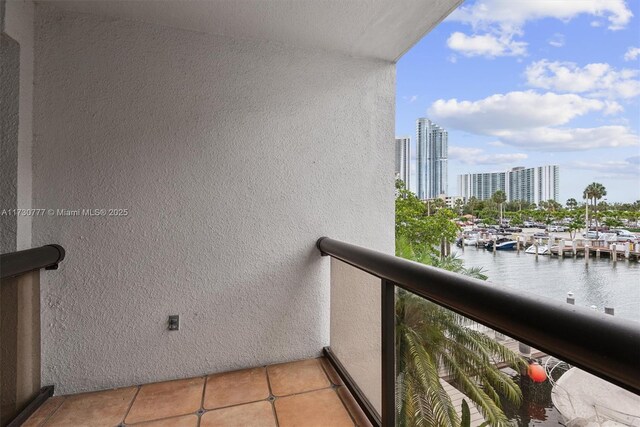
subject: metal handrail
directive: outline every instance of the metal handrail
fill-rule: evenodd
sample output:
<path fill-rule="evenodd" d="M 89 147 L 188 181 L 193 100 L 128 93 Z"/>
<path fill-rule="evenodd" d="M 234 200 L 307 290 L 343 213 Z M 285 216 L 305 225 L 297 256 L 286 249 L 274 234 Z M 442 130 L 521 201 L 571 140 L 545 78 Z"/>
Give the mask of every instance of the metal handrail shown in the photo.
<path fill-rule="evenodd" d="M 0 255 L 0 278 L 2 279 L 19 275 L 27 272 L 44 268 L 47 269 L 57 269 L 58 265 L 65 257 L 65 249 L 61 246 L 56 244 L 52 244 L 39 247 Z"/>
<path fill-rule="evenodd" d="M 330 238 L 324 237 L 317 241 L 317 247 L 323 255 L 328 255 L 382 279 L 382 336 L 383 380 L 382 415 L 383 425 L 392 425 L 395 398 L 393 386 L 395 361 L 393 351 L 393 327 L 395 320 L 392 289 L 396 286 L 413 293 L 567 362 L 634 393 L 640 394 L 640 323 L 616 317 L 533 294 L 490 285 L 485 282 Z"/>

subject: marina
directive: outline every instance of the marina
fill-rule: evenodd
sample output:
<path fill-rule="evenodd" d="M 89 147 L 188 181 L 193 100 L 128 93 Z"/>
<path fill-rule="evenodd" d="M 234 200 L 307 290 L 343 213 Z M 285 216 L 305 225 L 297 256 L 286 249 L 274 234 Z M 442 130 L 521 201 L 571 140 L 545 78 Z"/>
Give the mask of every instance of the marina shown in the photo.
<path fill-rule="evenodd" d="M 640 322 L 640 263 L 630 260 L 620 260 L 614 265 L 613 259 L 603 256 L 590 258 L 587 266 L 584 258 L 549 256 L 537 256 L 520 251 L 502 251 L 490 252 L 485 249 L 473 247 L 456 248 L 455 254 L 463 259 L 466 267 L 482 267 L 490 283 L 549 297 L 561 301 L 566 301 L 568 292 L 572 292 L 576 305 L 591 307 L 603 312 L 606 307 L 613 308 L 616 315 Z"/>

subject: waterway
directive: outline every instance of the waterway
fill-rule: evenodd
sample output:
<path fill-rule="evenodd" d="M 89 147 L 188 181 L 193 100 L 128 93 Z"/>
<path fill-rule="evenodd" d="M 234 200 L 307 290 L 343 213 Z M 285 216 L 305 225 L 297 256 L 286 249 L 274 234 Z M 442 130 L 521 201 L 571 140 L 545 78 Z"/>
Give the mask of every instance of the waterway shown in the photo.
<path fill-rule="evenodd" d="M 455 248 L 456 252 L 464 261 L 466 267 L 483 267 L 489 281 L 498 285 L 529 292 L 565 302 L 568 292 L 574 292 L 575 304 L 588 307 L 595 306 L 597 310 L 604 311 L 604 307 L 614 307 L 615 315 L 640 322 L 640 262 L 619 260 L 614 267 L 612 260 L 605 258 L 598 259 L 589 258 L 589 267 L 585 267 L 585 258 L 559 258 L 539 255 L 537 261 L 535 255 L 512 251 L 497 251 L 495 255 L 489 251 L 472 247 L 465 247 L 463 252 L 460 248 Z"/>

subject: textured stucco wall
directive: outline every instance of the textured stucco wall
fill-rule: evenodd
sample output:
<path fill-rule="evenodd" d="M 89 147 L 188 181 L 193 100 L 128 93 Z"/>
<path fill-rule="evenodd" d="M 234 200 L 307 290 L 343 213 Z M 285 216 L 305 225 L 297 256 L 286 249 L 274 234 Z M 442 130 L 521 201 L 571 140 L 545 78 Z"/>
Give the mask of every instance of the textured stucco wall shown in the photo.
<path fill-rule="evenodd" d="M 18 160 L 19 97 L 20 65 L 20 51 L 19 44 L 5 33 L 0 33 L 0 40 L 0 212 L 0 253 L 14 252 L 16 248 L 17 224 L 17 217 L 6 213 L 5 210 L 17 209 L 17 182 Z"/>
<path fill-rule="evenodd" d="M 393 113 L 395 66 L 390 62 L 353 58 L 327 52 L 300 50 L 268 42 L 242 41 L 132 22 L 56 11 L 48 6 L 36 6 L 35 140 L 34 145 L 34 205 L 49 208 L 127 208 L 128 217 L 47 217 L 34 219 L 34 244 L 57 242 L 69 251 L 60 270 L 43 278 L 43 384 L 55 384 L 58 394 L 181 377 L 313 356 L 329 343 L 330 261 L 318 255 L 314 241 L 324 235 L 387 251 L 393 246 Z M 166 331 L 167 314 L 181 314 L 181 331 Z"/>
<path fill-rule="evenodd" d="M 32 124 L 33 112 L 33 83 L 34 61 L 34 3 L 30 0 L 12 0 L 5 3 L 4 24 L 4 32 L 20 44 L 19 101 L 18 140 L 17 153 L 16 194 L 16 207 L 25 209 L 32 207 L 32 152 L 33 130 Z M 15 218 L 16 234 L 16 250 L 31 248 L 32 223 L 31 216 L 19 216 Z"/>

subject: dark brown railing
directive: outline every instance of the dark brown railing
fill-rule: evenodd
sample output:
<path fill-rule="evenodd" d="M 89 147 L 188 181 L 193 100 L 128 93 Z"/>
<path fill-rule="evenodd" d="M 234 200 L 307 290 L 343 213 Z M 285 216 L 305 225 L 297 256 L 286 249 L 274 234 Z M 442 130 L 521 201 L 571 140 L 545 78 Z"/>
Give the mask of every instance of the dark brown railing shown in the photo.
<path fill-rule="evenodd" d="M 395 426 L 395 286 L 404 289 L 567 362 L 634 393 L 640 394 L 640 328 L 638 323 L 527 293 L 489 285 L 485 282 L 347 243 L 324 237 L 317 241 L 317 246 L 321 253 L 335 258 L 381 279 L 382 307 L 382 426 Z M 380 416 L 374 413 L 368 415 L 373 424 L 380 423 Z"/>
<path fill-rule="evenodd" d="M 36 248 L 0 255 L 0 426 L 17 426 L 22 424 L 53 392 L 53 386 L 42 387 L 40 378 L 41 362 L 40 337 L 40 269 L 55 269 L 64 258 L 65 252 L 60 245 L 49 245 Z"/>

